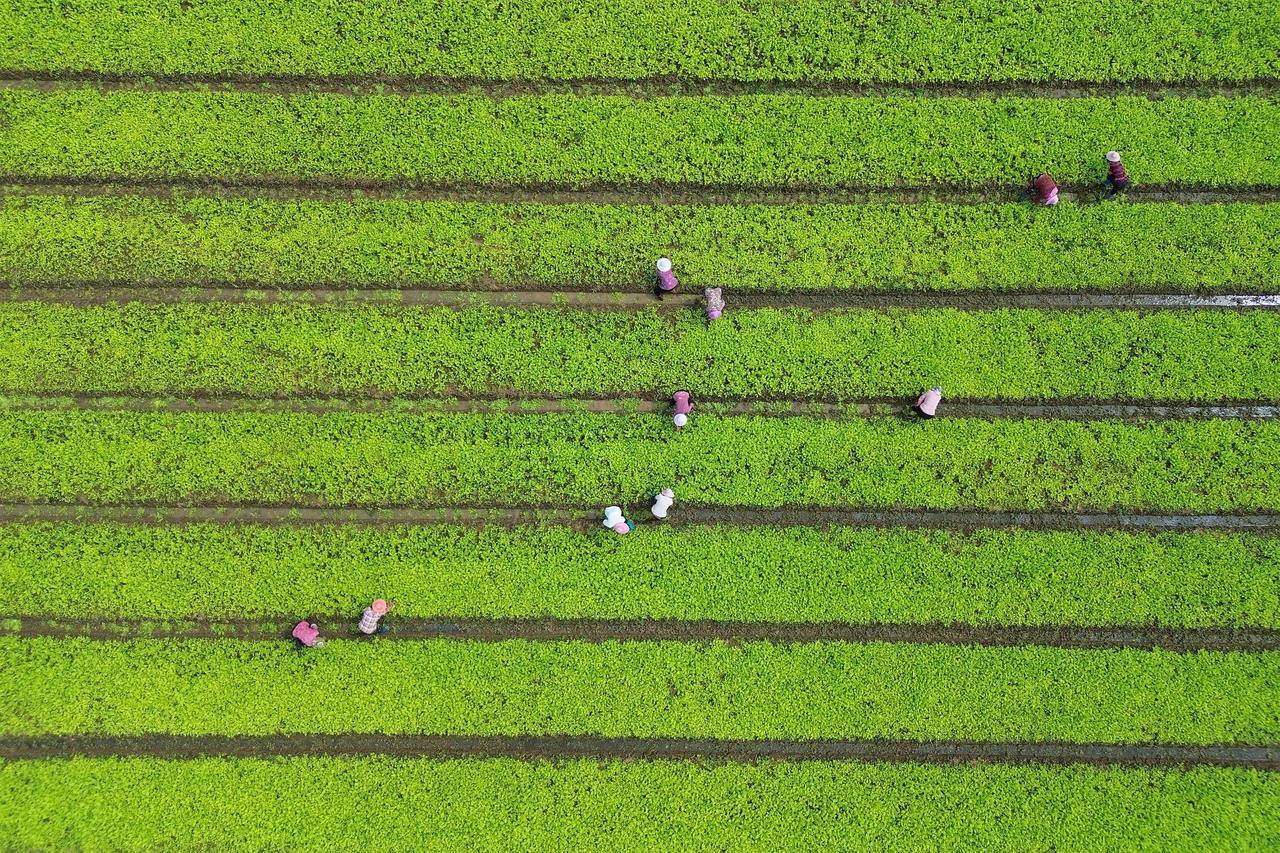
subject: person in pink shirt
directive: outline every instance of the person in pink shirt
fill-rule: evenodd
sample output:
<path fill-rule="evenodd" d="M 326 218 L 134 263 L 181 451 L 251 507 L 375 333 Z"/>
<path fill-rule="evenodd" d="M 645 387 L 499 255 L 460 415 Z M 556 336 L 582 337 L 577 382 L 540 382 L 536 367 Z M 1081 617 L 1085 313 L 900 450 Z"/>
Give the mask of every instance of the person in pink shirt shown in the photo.
<path fill-rule="evenodd" d="M 1059 187 L 1049 174 L 1043 173 L 1032 180 L 1031 185 L 1031 199 L 1036 204 L 1046 206 L 1053 206 L 1057 204 L 1059 199 Z"/>
<path fill-rule="evenodd" d="M 683 428 L 688 422 L 689 417 L 694 407 L 690 397 L 690 393 L 686 391 L 678 391 L 673 396 L 673 401 L 674 413 L 673 422 L 677 430 Z"/>
<path fill-rule="evenodd" d="M 296 624 L 292 631 L 292 635 L 299 644 L 298 648 L 322 648 L 325 642 L 321 636 L 318 628 L 314 623 L 304 620 Z"/>
<path fill-rule="evenodd" d="M 381 618 L 391 609 L 391 605 L 384 599 L 378 599 L 373 601 L 369 607 L 365 608 L 358 624 L 358 629 L 363 635 L 386 634 L 389 629 L 386 625 L 379 625 Z"/>
<path fill-rule="evenodd" d="M 678 280 L 674 274 L 672 262 L 669 258 L 663 257 L 658 260 L 656 265 L 657 271 L 657 282 L 655 290 L 656 296 L 661 300 L 665 294 L 673 293 L 678 286 Z"/>
<path fill-rule="evenodd" d="M 937 408 L 942 398 L 942 387 L 935 386 L 920 395 L 912 409 L 920 416 L 927 419 L 935 417 Z"/>

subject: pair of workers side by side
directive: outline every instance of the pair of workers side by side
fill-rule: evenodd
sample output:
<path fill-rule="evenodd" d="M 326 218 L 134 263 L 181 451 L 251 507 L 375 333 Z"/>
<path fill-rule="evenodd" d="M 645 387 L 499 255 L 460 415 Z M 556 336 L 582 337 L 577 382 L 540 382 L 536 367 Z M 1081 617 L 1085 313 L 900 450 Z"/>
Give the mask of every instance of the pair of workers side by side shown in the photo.
<path fill-rule="evenodd" d="M 626 518 L 621 507 L 616 505 L 611 505 L 605 508 L 602 526 L 620 535 L 626 535 L 635 529 L 636 525 L 632 520 Z M 665 488 L 655 495 L 650 511 L 654 518 L 660 520 L 666 519 L 674 502 L 674 491 L 670 488 Z"/>
<path fill-rule="evenodd" d="M 389 627 L 379 622 L 393 606 L 384 599 L 376 599 L 363 611 L 355 629 L 364 636 L 382 635 L 388 633 Z M 290 635 L 298 642 L 298 648 L 322 648 L 325 643 L 318 627 L 314 622 L 303 620 L 295 625 Z"/>
<path fill-rule="evenodd" d="M 1033 178 L 1030 185 L 1030 196 L 1033 203 L 1042 206 L 1055 206 L 1059 200 L 1059 186 L 1049 173 L 1042 173 Z M 1109 168 L 1104 184 L 1109 190 L 1111 195 L 1127 190 L 1132 183 L 1117 151 L 1110 151 L 1104 156 Z"/>
<path fill-rule="evenodd" d="M 673 271 L 673 263 L 670 258 L 663 257 L 658 259 L 656 266 L 657 274 L 654 292 L 659 301 L 663 300 L 664 296 L 674 293 L 679 286 L 679 282 Z M 725 302 L 721 288 L 717 287 L 704 288 L 705 308 L 706 317 L 711 322 L 721 317 L 725 309 Z"/>

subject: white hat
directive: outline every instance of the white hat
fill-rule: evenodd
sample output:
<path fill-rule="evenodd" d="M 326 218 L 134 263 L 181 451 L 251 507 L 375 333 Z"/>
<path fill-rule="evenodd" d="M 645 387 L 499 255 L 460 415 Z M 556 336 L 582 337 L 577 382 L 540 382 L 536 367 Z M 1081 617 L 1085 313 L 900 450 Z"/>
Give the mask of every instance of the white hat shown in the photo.
<path fill-rule="evenodd" d="M 624 520 L 621 507 L 616 505 L 612 505 L 605 508 L 605 513 L 602 525 L 606 528 L 611 529 Z"/>
<path fill-rule="evenodd" d="M 673 419 L 675 426 L 680 427 L 684 427 L 688 421 L 688 416 L 682 413 L 680 414 L 676 414 Z"/>
<path fill-rule="evenodd" d="M 664 273 L 672 271 L 672 262 L 669 258 L 663 257 L 657 260 L 657 270 Z"/>
<path fill-rule="evenodd" d="M 1111 151 L 1106 154 L 1106 159 L 1110 162 L 1114 163 L 1119 162 L 1121 158 L 1119 153 L 1116 151 Z"/>

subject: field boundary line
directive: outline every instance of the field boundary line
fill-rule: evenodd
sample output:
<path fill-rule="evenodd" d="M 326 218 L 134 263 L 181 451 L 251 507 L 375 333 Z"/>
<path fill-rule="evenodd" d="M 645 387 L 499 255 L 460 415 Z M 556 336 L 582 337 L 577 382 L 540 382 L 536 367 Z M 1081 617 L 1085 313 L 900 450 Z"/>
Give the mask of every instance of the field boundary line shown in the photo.
<path fill-rule="evenodd" d="M 423 76 L 385 74 L 334 74 L 143 73 L 69 69 L 49 70 L 0 68 L 0 88 L 48 91 L 89 86 L 105 91 L 230 91 L 267 94 L 306 94 L 481 95 L 495 99 L 554 94 L 624 96 L 641 99 L 681 96 L 731 97 L 759 95 L 782 95 L 816 97 L 951 97 L 982 98 L 1019 97 L 1057 99 L 1143 97 L 1155 100 L 1167 97 L 1196 98 L 1266 95 L 1280 90 L 1280 78 L 1264 77 L 1239 80 L 1161 81 L 1148 80 L 1104 81 L 1051 79 L 1039 81 L 967 81 L 903 83 L 883 83 L 852 81 L 750 80 L 719 78 L 687 78 L 674 76 L 546 78 L 510 78 Z"/>
<path fill-rule="evenodd" d="M 764 642 L 787 645 L 826 642 L 1005 647 L 1042 646 L 1069 649 L 1156 649 L 1177 652 L 1263 652 L 1280 650 L 1280 630 L 1257 628 L 1168 628 L 1144 626 L 1043 626 L 1021 625 L 797 623 L 726 620 L 561 618 L 543 617 L 389 617 L 389 634 L 370 638 L 356 632 L 354 615 L 307 616 L 327 637 L 362 642 L 449 640 L 477 642 L 529 641 L 548 642 L 723 642 L 729 644 Z M 298 617 L 182 618 L 67 617 L 0 614 L 0 635 L 25 637 L 86 638 L 102 641 L 153 639 L 288 641 Z"/>
<path fill-rule="evenodd" d="M 31 302 L 83 306 L 136 302 L 150 304 L 226 304 L 379 305 L 397 307 L 444 307 L 460 309 L 484 306 L 524 309 L 543 308 L 668 312 L 703 308 L 705 299 L 696 288 L 659 299 L 639 284 L 623 289 L 561 290 L 397 288 L 330 285 L 307 287 L 294 285 L 269 289 L 258 286 L 126 286 L 67 283 L 59 286 L 12 287 L 0 290 L 0 303 Z M 1012 290 L 900 290 L 860 289 L 762 290 L 736 287 L 720 282 L 701 282 L 700 286 L 722 286 L 728 309 L 801 308 L 817 311 L 942 308 L 977 311 L 1011 308 L 1054 310 L 1280 310 L 1280 294 L 1215 294 L 1127 292 L 1059 292 Z"/>
<path fill-rule="evenodd" d="M 0 737 L 0 760 L 27 760 L 79 757 L 147 757 L 182 760 L 210 757 L 359 756 L 378 755 L 433 758 L 511 758 L 527 760 L 717 760 L 729 762 L 786 761 L 848 761 L 878 763 L 1086 764 L 1163 767 L 1208 766 L 1249 768 L 1272 772 L 1280 770 L 1280 747 L 1269 745 L 1104 744 L 1100 743 L 845 740 L 786 741 L 778 740 L 739 741 L 666 738 L 607 738 L 587 736 L 400 735 L 348 734 L 182 736 L 151 734 L 124 736 L 56 735 Z"/>
<path fill-rule="evenodd" d="M 883 508 L 709 506 L 685 501 L 663 522 L 650 521 L 644 514 L 649 498 L 623 499 L 623 503 L 639 513 L 639 533 L 649 524 L 774 527 L 873 527 L 963 530 L 988 529 L 1182 531 L 1208 530 L 1280 532 L 1280 512 L 1228 513 L 1158 513 L 1146 511 L 1074 512 L 964 509 L 958 510 Z M 558 506 L 330 507 L 311 505 L 169 505 L 147 504 L 126 505 L 0 502 L 0 523 L 109 523 L 151 525 L 227 524 L 416 526 L 441 525 L 514 527 L 548 525 L 588 531 L 601 531 L 602 508 L 566 508 Z"/>
<path fill-rule="evenodd" d="M 800 204 L 845 205 L 879 202 L 905 203 L 940 202 L 960 204 L 1027 203 L 1021 186 L 999 185 L 970 186 L 941 184 L 897 187 L 851 186 L 757 186 L 653 182 L 646 184 L 496 184 L 427 182 L 404 179 L 293 177 L 276 178 L 160 177 L 132 177 L 121 175 L 44 175 L 0 174 L 0 196 L 7 192 L 89 195 L 137 195 L 167 198 L 178 192 L 215 192 L 224 196 L 286 200 L 397 200 L 505 203 L 643 205 L 785 205 Z M 1127 200 L 1192 204 L 1233 202 L 1248 203 L 1280 203 L 1280 186 L 1221 186 L 1138 184 L 1125 193 Z M 1107 197 L 1100 175 L 1098 184 L 1061 184 L 1061 200 L 1087 204 L 1102 203 Z"/>
<path fill-rule="evenodd" d="M 554 414 L 585 413 L 627 415 L 664 413 L 671 407 L 668 396 L 652 390 L 596 396 L 531 394 L 512 389 L 476 394 L 397 394 L 257 396 L 176 390 L 169 396 L 112 392 L 71 394 L 45 393 L 12 389 L 0 391 L 0 411 L 63 411 L 201 413 L 278 412 L 319 414 L 337 412 L 384 414 Z M 992 400 L 951 399 L 938 411 L 937 419 L 1118 420 L 1274 420 L 1280 417 L 1280 404 L 1258 401 L 1233 401 L 1198 403 L 1118 401 Z M 843 401 L 819 398 L 792 398 L 766 394 L 745 398 L 726 398 L 699 394 L 698 401 L 717 417 L 803 417 L 817 419 L 910 418 L 909 399 L 867 398 Z"/>

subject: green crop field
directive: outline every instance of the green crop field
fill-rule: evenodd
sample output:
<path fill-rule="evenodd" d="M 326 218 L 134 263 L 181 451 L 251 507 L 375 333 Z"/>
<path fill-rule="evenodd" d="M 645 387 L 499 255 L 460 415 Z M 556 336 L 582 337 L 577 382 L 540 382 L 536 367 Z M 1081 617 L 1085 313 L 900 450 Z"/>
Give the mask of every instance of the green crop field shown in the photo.
<path fill-rule="evenodd" d="M 865 0 L 355 0 L 343 4 L 274 0 L 11 0 L 0 22 L 0 851 L 699 850 L 1280 850 L 1280 3 L 1261 0 Z M 1061 185 L 1061 204 L 1034 205 L 1027 181 L 1046 171 Z M 1134 185 L 1119 193 L 1106 186 L 1108 150 L 1119 150 Z M 360 632 L 361 615 L 379 597 L 393 602 L 378 635 Z M 923 390 L 944 389 L 936 421 L 910 411 Z M 680 279 L 675 294 L 655 294 L 662 256 Z M 672 394 L 685 390 L 696 407 L 677 431 Z M 624 536 L 600 523 L 613 504 L 633 523 Z M 306 647 L 290 634 L 305 619 L 325 642 Z M 710 318 L 703 288 L 721 288 L 725 314 Z M 676 495 L 665 518 L 649 509 L 664 488 Z"/>

